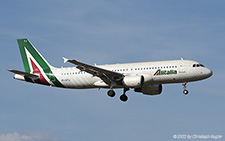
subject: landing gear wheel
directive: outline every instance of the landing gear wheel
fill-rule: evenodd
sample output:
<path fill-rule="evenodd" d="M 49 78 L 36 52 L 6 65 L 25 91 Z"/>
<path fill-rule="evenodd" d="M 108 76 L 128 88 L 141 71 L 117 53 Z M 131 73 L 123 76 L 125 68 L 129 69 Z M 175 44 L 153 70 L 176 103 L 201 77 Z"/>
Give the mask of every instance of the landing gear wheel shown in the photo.
<path fill-rule="evenodd" d="M 183 89 L 183 92 L 186 96 L 188 94 L 188 90 L 186 90 L 187 85 L 186 87 L 187 83 L 187 82 L 183 82 L 185 83 L 182 83 L 184 91 Z"/>
<path fill-rule="evenodd" d="M 113 97 L 115 96 L 115 91 L 114 90 L 110 90 L 107 92 L 108 96 Z"/>
<path fill-rule="evenodd" d="M 124 102 L 126 102 L 128 99 L 128 97 L 124 94 L 123 93 L 120 97 L 120 100 Z"/>
<path fill-rule="evenodd" d="M 188 90 L 184 89 L 183 93 L 186 95 L 188 94 Z"/>

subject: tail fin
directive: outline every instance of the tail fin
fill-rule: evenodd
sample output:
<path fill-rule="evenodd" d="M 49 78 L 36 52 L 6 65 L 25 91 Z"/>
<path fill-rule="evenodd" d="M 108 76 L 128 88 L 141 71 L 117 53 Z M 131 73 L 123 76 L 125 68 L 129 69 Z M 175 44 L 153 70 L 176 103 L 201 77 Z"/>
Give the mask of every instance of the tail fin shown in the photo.
<path fill-rule="evenodd" d="M 17 40 L 22 58 L 26 74 L 31 74 L 38 75 L 39 77 L 39 79 L 34 82 L 47 85 L 50 85 L 60 87 L 64 87 L 55 76 L 52 72 L 53 67 L 47 62 L 44 58 L 36 49 L 28 40 L 29 39 L 17 39 Z"/>
<path fill-rule="evenodd" d="M 36 49 L 29 41 L 28 39 L 17 39 L 17 40 L 19 47 L 23 62 L 25 70 L 28 73 L 34 73 L 35 69 L 34 67 L 41 67 L 44 72 L 47 73 L 51 72 L 51 66 L 44 58 Z"/>

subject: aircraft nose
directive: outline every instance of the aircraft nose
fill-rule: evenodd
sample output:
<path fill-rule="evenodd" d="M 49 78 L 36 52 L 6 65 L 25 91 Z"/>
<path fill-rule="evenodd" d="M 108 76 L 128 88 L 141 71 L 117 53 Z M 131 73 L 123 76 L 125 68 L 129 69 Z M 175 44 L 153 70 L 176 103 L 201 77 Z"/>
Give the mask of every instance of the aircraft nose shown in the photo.
<path fill-rule="evenodd" d="M 206 72 L 205 73 L 207 78 L 212 76 L 213 75 L 213 71 L 207 68 Z"/>

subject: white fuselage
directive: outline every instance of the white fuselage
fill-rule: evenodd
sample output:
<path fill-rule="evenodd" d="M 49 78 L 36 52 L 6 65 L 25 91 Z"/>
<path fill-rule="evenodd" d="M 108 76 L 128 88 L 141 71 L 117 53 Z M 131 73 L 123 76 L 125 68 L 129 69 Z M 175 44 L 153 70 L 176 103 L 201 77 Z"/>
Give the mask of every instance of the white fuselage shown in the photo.
<path fill-rule="evenodd" d="M 212 71 L 209 69 L 201 65 L 196 61 L 184 60 L 175 60 L 171 61 L 161 61 L 153 62 L 133 63 L 119 64 L 105 65 L 97 66 L 97 67 L 116 72 L 124 74 L 125 76 L 140 75 L 145 76 L 145 81 L 144 85 L 162 84 L 173 83 L 178 83 L 196 81 L 208 78 L 212 75 Z M 90 88 L 109 88 L 110 86 L 103 82 L 100 78 L 83 71 L 81 71 L 75 67 L 68 68 L 52 68 L 52 72 L 61 83 L 67 88 L 83 89 Z M 113 88 L 121 88 L 122 86 L 117 85 Z"/>
<path fill-rule="evenodd" d="M 120 97 L 120 101 L 126 102 L 128 98 L 125 93 L 131 88 L 136 92 L 142 93 L 146 95 L 157 95 L 161 94 L 162 90 L 162 84 L 175 83 L 182 83 L 184 89 L 183 92 L 186 96 L 188 93 L 186 86 L 187 82 L 202 80 L 208 78 L 212 75 L 212 71 L 196 61 L 186 60 L 159 61 L 151 62 L 130 63 L 93 66 L 73 59 L 68 59 L 63 56 L 64 63 L 69 62 L 77 67 L 60 68 L 56 68 L 50 65 L 45 59 L 31 43 L 28 39 L 24 38 L 22 39 L 17 39 L 24 66 L 25 71 L 26 72 L 12 69 L 9 69 L 10 72 L 15 73 L 14 77 L 15 79 L 38 84 L 63 88 L 79 89 L 98 88 L 108 88 L 107 95 L 111 97 L 114 97 L 116 93 L 113 89 L 116 88 L 123 88 L 123 93 Z"/>

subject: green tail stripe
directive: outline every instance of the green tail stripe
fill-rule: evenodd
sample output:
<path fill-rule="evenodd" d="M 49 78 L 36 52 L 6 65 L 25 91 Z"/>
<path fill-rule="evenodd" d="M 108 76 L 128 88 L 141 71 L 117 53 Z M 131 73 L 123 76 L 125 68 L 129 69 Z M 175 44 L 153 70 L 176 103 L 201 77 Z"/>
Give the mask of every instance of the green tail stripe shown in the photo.
<path fill-rule="evenodd" d="M 19 39 L 17 40 L 18 42 L 21 53 L 25 68 L 26 73 L 28 69 L 28 67 L 30 71 L 29 65 L 26 54 L 25 49 L 26 48 L 38 63 L 41 66 L 45 73 L 50 73 L 51 71 L 49 66 L 48 65 L 40 55 L 34 48 L 30 42 L 26 39 Z"/>
<path fill-rule="evenodd" d="M 28 73 L 30 73 L 31 69 L 30 71 L 29 63 L 27 59 L 27 57 L 25 49 L 25 47 L 34 58 L 42 68 L 45 73 L 50 80 L 54 80 L 55 81 L 51 81 L 57 86 L 60 87 L 64 87 L 53 74 L 48 64 L 44 59 L 33 46 L 27 39 L 17 39 L 17 40 L 20 50 L 23 62 L 25 70 Z"/>
<path fill-rule="evenodd" d="M 29 63 L 28 62 L 26 53 L 24 47 L 25 46 L 24 42 L 25 40 L 28 41 L 25 39 L 17 39 L 17 40 L 19 47 L 20 51 L 24 66 L 26 72 L 29 73 L 30 73 L 31 69 L 30 71 Z"/>

